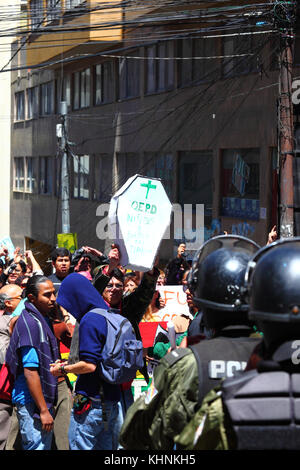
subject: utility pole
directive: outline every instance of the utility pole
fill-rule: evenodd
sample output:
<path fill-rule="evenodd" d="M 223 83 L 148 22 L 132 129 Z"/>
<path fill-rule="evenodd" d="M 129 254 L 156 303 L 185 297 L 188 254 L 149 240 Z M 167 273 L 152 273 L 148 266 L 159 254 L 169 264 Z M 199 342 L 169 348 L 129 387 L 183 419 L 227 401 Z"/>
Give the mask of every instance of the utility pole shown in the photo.
<path fill-rule="evenodd" d="M 62 158 L 61 171 L 61 203 L 62 225 L 62 233 L 70 233 L 70 223 L 69 192 L 69 185 L 68 162 L 67 139 L 67 102 L 63 101 L 60 103 L 61 107 L 62 133 L 61 134 L 61 147 L 63 154 Z"/>
<path fill-rule="evenodd" d="M 293 170 L 294 144 L 294 130 L 293 115 L 292 92 L 292 77 L 293 57 L 294 37 L 293 28 L 295 20 L 295 2 L 276 2 L 274 11 L 275 15 L 275 19 L 280 35 L 279 68 L 279 89 L 278 130 L 279 136 L 278 141 L 278 145 L 280 168 L 280 192 L 279 197 L 280 201 L 279 210 L 279 235 L 283 238 L 294 237 L 294 193 Z"/>

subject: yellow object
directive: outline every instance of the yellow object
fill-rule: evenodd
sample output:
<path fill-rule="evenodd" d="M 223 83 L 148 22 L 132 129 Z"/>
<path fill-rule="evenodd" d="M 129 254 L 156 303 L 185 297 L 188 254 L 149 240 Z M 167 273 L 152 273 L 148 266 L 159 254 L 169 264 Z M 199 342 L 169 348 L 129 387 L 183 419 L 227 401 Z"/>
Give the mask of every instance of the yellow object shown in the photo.
<path fill-rule="evenodd" d="M 77 376 L 76 375 L 72 373 L 68 373 L 67 375 L 71 383 L 72 384 L 76 382 L 77 378 Z M 69 355 L 68 351 L 67 353 L 62 353 L 61 356 L 62 359 L 67 361 L 69 356 Z"/>
<path fill-rule="evenodd" d="M 77 234 L 75 233 L 60 233 L 62 234 L 57 234 L 57 239 L 58 247 L 66 248 L 71 252 L 75 252 L 75 251 L 77 248 Z"/>

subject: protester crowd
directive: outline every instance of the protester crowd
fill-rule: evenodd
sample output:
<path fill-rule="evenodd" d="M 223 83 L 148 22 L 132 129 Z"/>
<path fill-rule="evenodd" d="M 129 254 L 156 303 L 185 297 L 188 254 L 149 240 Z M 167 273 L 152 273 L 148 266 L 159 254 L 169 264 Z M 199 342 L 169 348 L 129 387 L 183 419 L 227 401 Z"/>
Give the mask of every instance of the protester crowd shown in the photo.
<path fill-rule="evenodd" d="M 125 269 L 122 265 L 118 246 L 113 244 L 107 256 L 94 248 L 83 246 L 73 254 L 64 248 L 55 248 L 52 255 L 53 274 L 47 277 L 31 251 L 16 250 L 11 260 L 5 247 L 0 247 L 0 311 L 0 449 L 13 450 L 139 450 L 283 448 L 299 448 L 297 412 L 288 415 L 287 406 L 296 406 L 298 363 L 291 363 L 293 342 L 299 335 L 300 290 L 296 287 L 300 280 L 300 243 L 299 239 L 277 240 L 276 226 L 272 228 L 264 248 L 244 237 L 225 234 L 211 238 L 200 247 L 192 263 L 186 262 L 184 242 L 178 246 L 177 256 L 160 270 L 158 257 L 152 269 L 143 273 Z M 165 305 L 159 293 L 159 285 L 181 285 L 186 295 L 190 315 L 174 317 L 174 337 L 162 327 L 151 347 L 143 347 L 140 326 L 143 322 L 161 322 L 159 312 Z M 148 384 L 148 391 L 135 400 L 132 391 L 133 371 L 139 373 Z M 129 342 L 124 346 L 121 339 L 123 325 L 130 325 Z M 273 288 L 279 266 L 287 268 L 280 276 L 281 288 Z M 119 377 L 118 363 L 114 362 L 118 346 L 123 362 Z M 271 432 L 266 440 L 262 438 L 267 427 Z M 274 414 L 274 396 L 279 406 Z M 292 441 L 282 437 L 289 431 Z M 257 408 L 248 405 L 253 399 Z M 109 344 L 114 336 L 114 345 Z"/>
<path fill-rule="evenodd" d="M 94 248 L 83 246 L 72 255 L 66 248 L 54 248 L 52 256 L 53 275 L 46 276 L 30 249 L 23 254 L 17 247 L 12 258 L 8 257 L 8 249 L 0 246 L 0 352 L 1 356 L 0 391 L 0 448 L 8 450 L 27 449 L 54 449 L 63 450 L 85 448 L 116 449 L 119 445 L 119 433 L 127 410 L 133 402 L 132 380 L 117 385 L 101 383 L 98 367 L 107 332 L 105 317 L 90 312 L 95 308 L 110 309 L 122 312 L 130 321 L 137 339 L 142 341 L 138 323 L 162 320 L 156 313 L 165 306 L 157 287 L 166 283 L 166 276 L 164 271 L 154 266 L 151 271 L 144 273 L 127 270 L 121 265 L 119 248 L 113 244 L 107 256 Z M 139 373 L 149 382 L 147 363 L 160 357 L 150 348 L 144 351 Z M 88 430 L 88 420 L 80 424 L 78 417 L 82 419 L 89 408 L 89 421 L 98 429 Z M 179 262 L 177 281 L 171 281 L 180 284 L 184 273 Z M 107 432 L 103 432 L 103 400 L 108 421 L 105 425 Z M 182 248 L 177 257 L 186 266 Z M 158 344 L 168 345 L 167 333 Z M 74 436 L 78 438 L 80 442 L 74 442 Z M 67 361 L 62 360 L 66 355 L 67 350 Z M 7 390 L 8 382 L 11 389 Z"/>

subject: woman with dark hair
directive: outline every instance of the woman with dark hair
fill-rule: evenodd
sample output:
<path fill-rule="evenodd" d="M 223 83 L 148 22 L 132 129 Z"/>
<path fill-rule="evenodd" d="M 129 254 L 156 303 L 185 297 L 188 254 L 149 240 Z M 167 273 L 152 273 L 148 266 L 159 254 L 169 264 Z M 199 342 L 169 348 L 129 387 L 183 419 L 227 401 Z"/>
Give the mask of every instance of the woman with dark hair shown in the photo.
<path fill-rule="evenodd" d="M 49 372 L 49 365 L 59 359 L 59 352 L 57 342 L 52 329 L 50 317 L 51 313 L 56 307 L 53 283 L 44 276 L 38 275 L 29 279 L 25 290 L 25 294 L 28 300 L 14 327 L 6 357 L 6 362 L 15 380 L 12 395 L 12 401 L 16 407 L 22 440 L 23 450 L 50 450 L 52 439 L 54 422 L 53 411 L 57 398 L 57 379 Z"/>

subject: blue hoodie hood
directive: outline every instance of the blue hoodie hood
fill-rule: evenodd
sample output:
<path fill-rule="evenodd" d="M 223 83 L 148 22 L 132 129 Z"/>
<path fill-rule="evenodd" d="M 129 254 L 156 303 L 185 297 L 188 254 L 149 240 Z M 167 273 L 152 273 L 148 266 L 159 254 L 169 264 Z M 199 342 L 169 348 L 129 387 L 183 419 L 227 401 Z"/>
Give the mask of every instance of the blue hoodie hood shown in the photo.
<path fill-rule="evenodd" d="M 109 307 L 100 294 L 87 278 L 77 273 L 71 273 L 61 283 L 57 297 L 57 303 L 69 312 L 79 322 L 86 313 L 95 308 L 102 308 L 108 311 Z"/>

